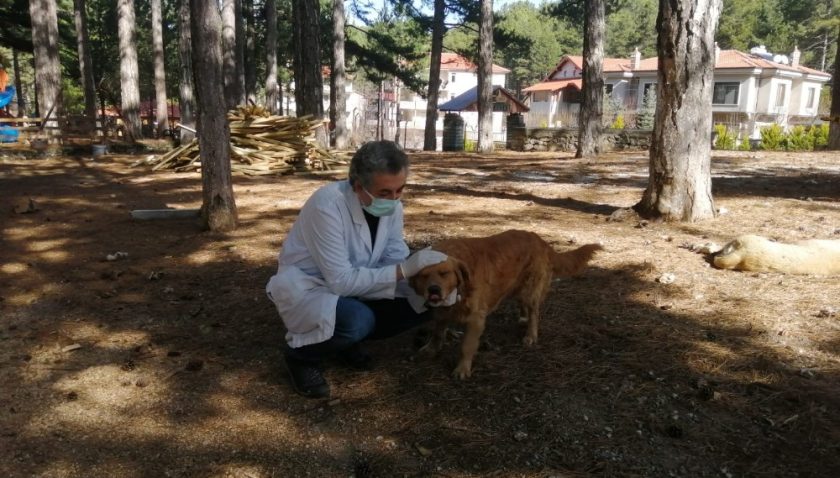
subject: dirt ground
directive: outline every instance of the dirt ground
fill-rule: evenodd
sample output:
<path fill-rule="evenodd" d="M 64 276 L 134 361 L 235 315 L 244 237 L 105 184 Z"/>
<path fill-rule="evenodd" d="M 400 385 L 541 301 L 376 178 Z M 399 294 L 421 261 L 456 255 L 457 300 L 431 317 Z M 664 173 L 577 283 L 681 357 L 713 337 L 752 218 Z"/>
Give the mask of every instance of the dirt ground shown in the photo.
<path fill-rule="evenodd" d="M 195 209 L 200 203 L 200 176 L 128 167 L 138 156 L 63 156 L 35 159 L 0 150 L 0 477 L 543 477 L 608 476 L 691 477 L 840 476 L 840 279 L 716 270 L 693 247 L 711 242 L 721 245 L 738 234 L 755 233 L 786 241 L 809 238 L 840 238 L 840 153 L 716 153 L 713 159 L 714 193 L 720 217 L 695 224 L 646 222 L 633 217 L 608 221 L 615 211 L 637 203 L 648 177 L 646 152 L 615 154 L 589 162 L 561 154 L 415 154 L 406 202 L 406 237 L 415 249 L 444 237 L 489 235 L 512 227 L 536 231 L 558 249 L 600 240 L 606 248 L 581 277 L 556 281 L 544 308 L 538 347 L 524 349 L 514 308 L 507 305 L 490 317 L 471 379 L 462 382 L 449 378 L 458 352 L 453 341 L 433 360 L 417 356 L 414 333 L 367 345 L 378 365 L 373 372 L 354 372 L 331 363 L 325 373 L 334 390 L 331 400 L 307 400 L 292 393 L 281 358 L 284 329 L 264 290 L 284 238 L 308 194 L 335 176 L 234 177 L 241 226 L 230 234 L 205 233 L 191 220 L 132 221 L 130 210 L 170 207 Z"/>

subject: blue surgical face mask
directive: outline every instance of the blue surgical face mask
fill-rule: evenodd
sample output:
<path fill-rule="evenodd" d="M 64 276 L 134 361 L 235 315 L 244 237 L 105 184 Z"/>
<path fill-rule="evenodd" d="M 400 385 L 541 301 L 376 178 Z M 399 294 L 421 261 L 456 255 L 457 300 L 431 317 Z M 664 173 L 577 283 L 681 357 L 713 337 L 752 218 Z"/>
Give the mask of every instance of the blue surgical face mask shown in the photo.
<path fill-rule="evenodd" d="M 370 197 L 372 201 L 370 205 L 364 206 L 363 204 L 363 209 L 370 214 L 377 217 L 389 216 L 393 214 L 400 201 L 399 199 L 388 199 L 375 197 L 363 187 L 363 191 Z"/>

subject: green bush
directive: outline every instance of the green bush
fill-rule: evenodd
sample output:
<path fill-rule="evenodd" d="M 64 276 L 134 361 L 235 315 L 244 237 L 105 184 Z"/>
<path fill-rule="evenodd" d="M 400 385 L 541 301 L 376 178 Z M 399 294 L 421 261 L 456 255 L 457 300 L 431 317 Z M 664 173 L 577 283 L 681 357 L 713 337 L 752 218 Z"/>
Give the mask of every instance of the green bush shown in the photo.
<path fill-rule="evenodd" d="M 787 134 L 786 149 L 793 151 L 809 151 L 814 149 L 813 137 L 807 133 L 803 126 L 796 126 Z"/>
<path fill-rule="evenodd" d="M 738 149 L 742 151 L 750 151 L 751 149 L 751 145 L 749 139 L 749 137 L 745 134 L 742 139 L 741 141 Z"/>
<path fill-rule="evenodd" d="M 812 139 L 812 142 L 814 149 L 821 149 L 826 147 L 828 143 L 829 129 L 829 123 L 823 123 L 819 125 L 814 125 L 810 127 L 808 132 Z"/>
<path fill-rule="evenodd" d="M 731 133 L 725 125 L 721 124 L 715 124 L 714 129 L 717 134 L 714 145 L 715 149 L 726 150 L 731 150 L 735 149 L 736 143 L 736 139 L 735 135 Z"/>
<path fill-rule="evenodd" d="M 761 136 L 760 148 L 764 150 L 771 150 L 775 151 L 784 149 L 786 141 L 785 135 L 780 125 L 774 124 L 770 126 L 761 128 L 760 132 Z"/>
<path fill-rule="evenodd" d="M 619 114 L 614 121 L 611 126 L 612 129 L 624 129 L 625 125 L 624 116 Z"/>
<path fill-rule="evenodd" d="M 465 140 L 464 150 L 467 152 L 473 152 L 477 151 L 477 141 L 468 139 Z"/>

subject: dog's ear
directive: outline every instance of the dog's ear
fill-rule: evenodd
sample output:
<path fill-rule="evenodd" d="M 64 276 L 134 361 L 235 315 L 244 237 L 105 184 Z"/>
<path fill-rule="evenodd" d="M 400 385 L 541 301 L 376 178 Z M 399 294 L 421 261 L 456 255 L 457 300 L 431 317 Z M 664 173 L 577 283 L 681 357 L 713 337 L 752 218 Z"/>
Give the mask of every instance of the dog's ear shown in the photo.
<path fill-rule="evenodd" d="M 465 263 L 459 260 L 453 258 L 452 260 L 455 262 L 455 273 L 458 280 L 458 286 L 460 290 L 463 295 L 467 295 L 471 288 L 470 274 L 469 269 Z"/>

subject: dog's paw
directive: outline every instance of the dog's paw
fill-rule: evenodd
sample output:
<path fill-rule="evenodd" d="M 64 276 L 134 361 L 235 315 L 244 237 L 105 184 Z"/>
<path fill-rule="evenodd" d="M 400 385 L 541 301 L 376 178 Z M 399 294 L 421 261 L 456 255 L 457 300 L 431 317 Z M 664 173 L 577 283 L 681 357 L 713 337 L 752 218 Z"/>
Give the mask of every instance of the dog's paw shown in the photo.
<path fill-rule="evenodd" d="M 523 339 L 523 345 L 526 347 L 532 347 L 536 345 L 537 343 L 537 337 L 535 336 L 525 336 Z"/>
<path fill-rule="evenodd" d="M 465 380 L 471 376 L 471 365 L 462 363 L 459 363 L 457 367 L 452 371 L 452 376 L 460 380 Z"/>

